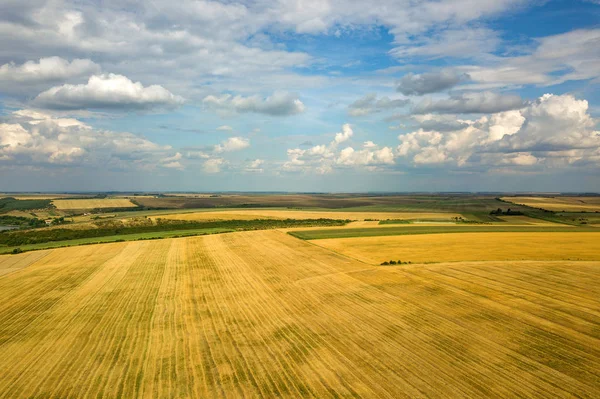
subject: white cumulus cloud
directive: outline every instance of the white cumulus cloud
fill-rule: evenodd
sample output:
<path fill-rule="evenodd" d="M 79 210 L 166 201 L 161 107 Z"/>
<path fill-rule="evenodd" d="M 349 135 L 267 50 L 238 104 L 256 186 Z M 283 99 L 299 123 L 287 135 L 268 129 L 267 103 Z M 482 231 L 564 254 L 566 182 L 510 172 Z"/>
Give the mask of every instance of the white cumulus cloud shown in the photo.
<path fill-rule="evenodd" d="M 69 118 L 57 118 L 41 112 L 29 110 L 21 110 L 11 113 L 6 123 L 0 124 L 0 163 L 14 165 L 59 166 L 66 167 L 127 169 L 131 170 L 142 169 L 152 170 L 158 167 L 183 169 L 183 165 L 179 162 L 183 157 L 169 146 L 160 145 L 140 136 L 129 133 L 97 130 L 75 119 Z"/>
<path fill-rule="evenodd" d="M 596 130 L 597 121 L 588 113 L 588 101 L 576 99 L 573 95 L 558 95 L 546 94 L 519 110 L 508 111 L 485 116 L 473 121 L 462 121 L 467 126 L 447 132 L 419 130 L 398 136 L 400 143 L 396 150 L 398 156 L 408 158 L 416 164 L 453 164 L 459 167 L 486 167 L 490 165 L 508 165 L 524 167 L 542 167 L 576 165 L 600 165 L 600 131 Z"/>
<path fill-rule="evenodd" d="M 214 147 L 214 151 L 217 153 L 238 151 L 246 148 L 250 146 L 250 140 L 246 138 L 240 137 L 231 137 Z"/>
<path fill-rule="evenodd" d="M 204 172 L 211 174 L 215 174 L 221 172 L 222 168 L 226 163 L 227 165 L 227 161 L 222 158 L 214 158 L 206 160 L 203 164 L 203 168 Z"/>
<path fill-rule="evenodd" d="M 67 84 L 49 89 L 39 94 L 33 102 L 38 106 L 53 109 L 73 110 L 78 109 L 146 109 L 178 106 L 183 104 L 184 98 L 173 94 L 160 85 L 153 85 L 145 87 L 139 82 L 133 82 L 125 76 L 113 74 L 103 74 L 90 77 L 87 83 L 77 85 Z"/>
<path fill-rule="evenodd" d="M 340 150 L 340 144 L 349 141 L 354 134 L 349 124 L 343 124 L 341 132 L 336 133 L 333 140 L 327 145 L 315 145 L 307 149 L 296 148 L 287 150 L 288 160 L 283 165 L 283 171 L 306 172 L 312 172 L 320 174 L 325 174 L 334 171 L 334 169 L 344 167 L 364 167 L 370 170 L 374 170 L 381 166 L 388 165 L 393 165 L 395 156 L 392 148 L 388 147 L 380 148 L 378 145 L 371 141 L 364 142 L 361 149 L 356 149 L 351 146 L 347 146 Z"/>

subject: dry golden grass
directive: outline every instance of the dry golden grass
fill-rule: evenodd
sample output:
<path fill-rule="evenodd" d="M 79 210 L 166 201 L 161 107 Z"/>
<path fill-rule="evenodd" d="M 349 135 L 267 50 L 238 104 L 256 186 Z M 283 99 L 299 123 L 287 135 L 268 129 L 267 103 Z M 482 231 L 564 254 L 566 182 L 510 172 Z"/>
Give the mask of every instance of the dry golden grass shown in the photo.
<path fill-rule="evenodd" d="M 600 211 L 600 197 L 504 197 L 502 200 L 517 204 L 559 212 L 563 211 L 570 212 L 591 212 Z"/>
<path fill-rule="evenodd" d="M 32 216 L 31 213 L 27 211 L 16 210 L 12 210 L 8 212 L 4 215 L 10 216 L 23 217 L 29 218 L 33 218 L 33 214 Z"/>
<path fill-rule="evenodd" d="M 53 250 L 23 269 L 0 277 L 0 396 L 8 398 L 29 397 L 375 397 L 398 398 L 439 397 L 566 397 L 597 398 L 600 394 L 600 262 L 512 262 L 458 263 L 389 268 L 370 266 L 273 230 L 167 240 L 108 244 Z M 25 258 L 31 254 L 0 257 L 0 265 Z"/>
<path fill-rule="evenodd" d="M 503 220 L 508 223 L 502 225 L 526 225 L 545 226 L 554 227 L 559 226 L 563 227 L 568 225 L 553 222 L 534 218 L 522 215 L 516 216 L 507 216 L 499 217 L 499 219 Z"/>
<path fill-rule="evenodd" d="M 459 217 L 462 215 L 453 213 L 385 212 L 346 212 L 290 210 L 258 209 L 260 210 L 240 210 L 212 211 L 162 215 L 156 216 L 167 219 L 188 220 L 244 220 L 261 218 L 266 219 L 317 219 L 321 218 L 330 219 L 348 219 L 353 220 L 376 219 L 380 220 L 393 219 L 407 219 L 435 220 L 446 219 L 449 221 L 454 217 Z"/>
<path fill-rule="evenodd" d="M 374 237 L 365 237 L 322 239 L 312 241 L 314 244 L 371 264 L 379 264 L 384 261 L 395 260 L 410 261 L 414 263 L 431 262 L 526 260 L 600 260 L 600 233 L 596 232 L 486 232 L 482 233 L 451 233 Z"/>
<path fill-rule="evenodd" d="M 114 208 L 137 207 L 129 199 L 119 198 L 106 198 L 102 199 L 85 199 L 63 200 L 54 200 L 53 203 L 57 209 L 61 210 L 72 209 L 85 209 L 108 208 Z"/>

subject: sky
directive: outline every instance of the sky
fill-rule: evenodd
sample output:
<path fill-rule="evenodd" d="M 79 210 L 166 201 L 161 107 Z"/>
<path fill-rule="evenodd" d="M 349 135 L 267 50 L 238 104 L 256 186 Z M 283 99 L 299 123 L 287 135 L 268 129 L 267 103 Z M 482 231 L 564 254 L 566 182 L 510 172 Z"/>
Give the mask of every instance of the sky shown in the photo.
<path fill-rule="evenodd" d="M 288 191 L 292 192 L 443 191 L 507 191 L 600 192 L 600 0 L 381 0 L 371 3 L 357 0 L 147 1 L 119 0 L 1 0 L 0 5 L 0 191 Z"/>

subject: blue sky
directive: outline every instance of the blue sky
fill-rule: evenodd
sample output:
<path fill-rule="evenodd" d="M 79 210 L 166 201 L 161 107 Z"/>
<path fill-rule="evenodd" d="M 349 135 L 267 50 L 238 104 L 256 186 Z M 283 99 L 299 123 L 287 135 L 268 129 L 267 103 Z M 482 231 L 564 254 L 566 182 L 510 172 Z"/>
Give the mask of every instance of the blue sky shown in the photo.
<path fill-rule="evenodd" d="M 597 191 L 600 186 L 600 93 L 600 3 L 595 0 L 494 0 L 383 0 L 372 6 L 356 0 L 253 1 L 109 2 L 37 1 L 5 1 L 0 8 L 0 191 L 100 190 L 234 191 Z"/>

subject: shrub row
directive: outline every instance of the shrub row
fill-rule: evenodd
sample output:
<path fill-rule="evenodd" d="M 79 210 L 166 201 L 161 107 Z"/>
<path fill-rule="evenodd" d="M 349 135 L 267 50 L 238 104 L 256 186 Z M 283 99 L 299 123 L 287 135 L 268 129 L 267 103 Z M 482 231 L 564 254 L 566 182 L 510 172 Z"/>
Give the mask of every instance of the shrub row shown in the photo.
<path fill-rule="evenodd" d="M 14 246 L 43 243 L 47 242 L 119 235 L 180 230 L 220 228 L 242 231 L 249 230 L 260 230 L 278 228 L 307 227 L 320 226 L 341 226 L 347 223 L 347 220 L 318 219 L 310 219 L 300 220 L 294 219 L 278 220 L 266 219 L 244 220 L 208 221 L 204 222 L 171 220 L 162 219 L 154 225 L 128 226 L 102 227 L 95 229 L 46 229 L 26 231 L 0 232 L 0 244 L 8 246 Z"/>

